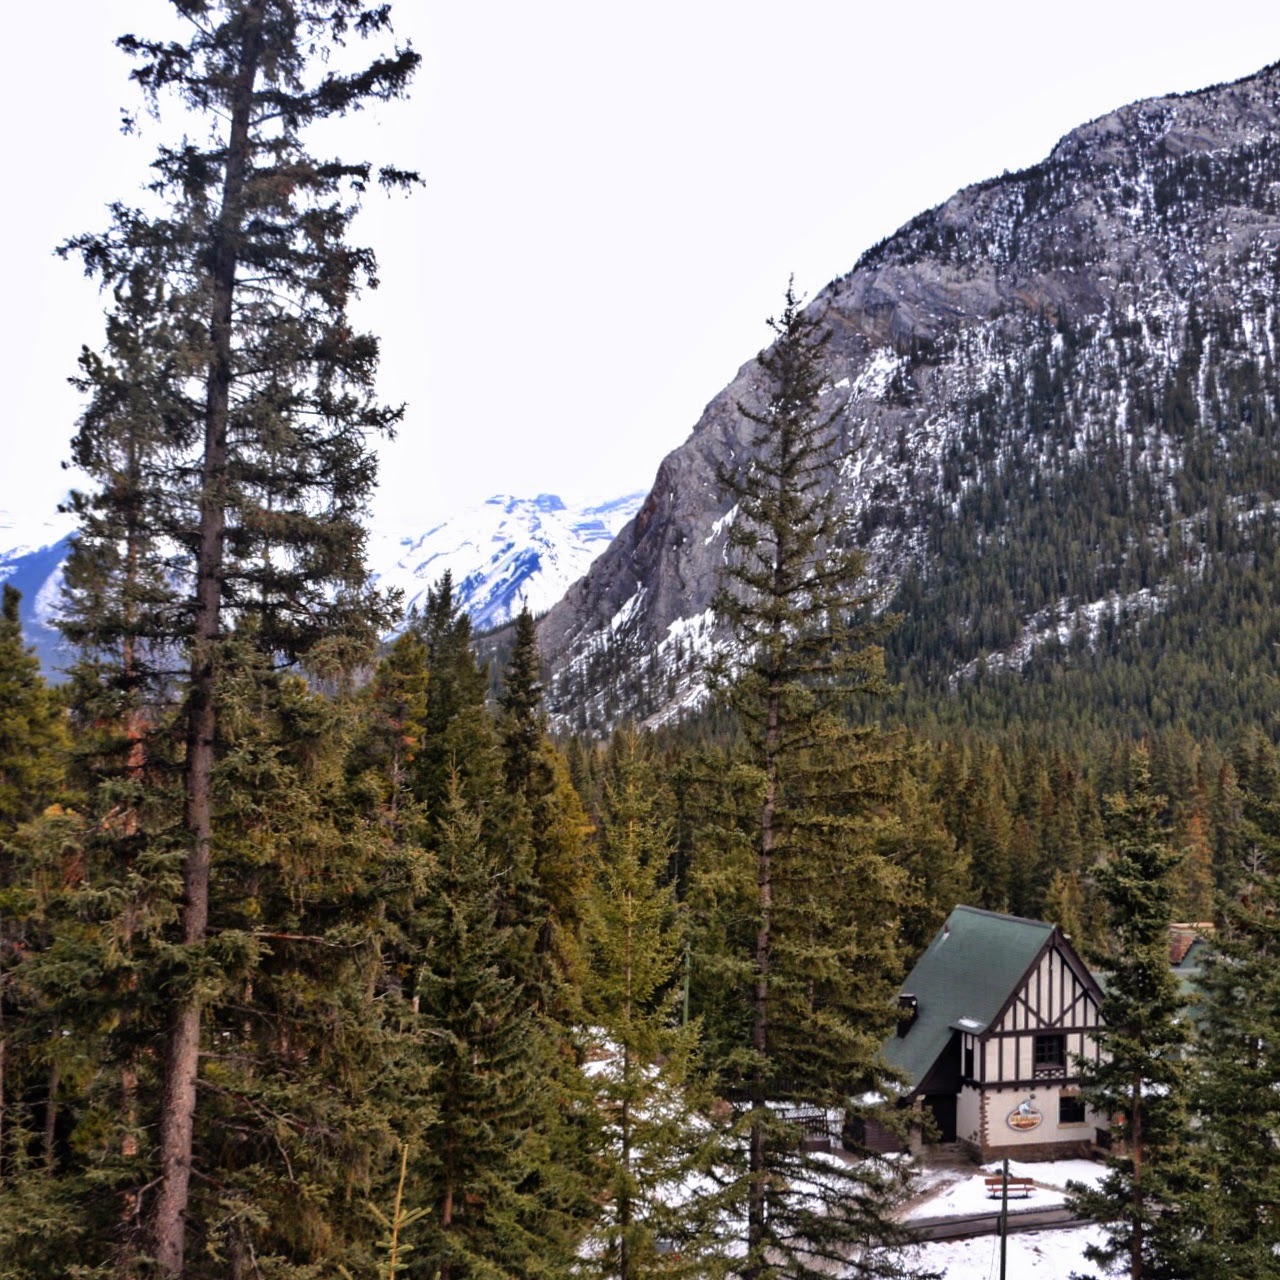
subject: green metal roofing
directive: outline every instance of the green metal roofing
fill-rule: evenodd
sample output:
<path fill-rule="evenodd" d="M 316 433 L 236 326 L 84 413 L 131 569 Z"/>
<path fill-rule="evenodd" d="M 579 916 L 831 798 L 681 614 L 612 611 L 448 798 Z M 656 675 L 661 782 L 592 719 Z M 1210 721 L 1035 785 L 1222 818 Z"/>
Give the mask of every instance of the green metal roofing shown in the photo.
<path fill-rule="evenodd" d="M 911 1089 L 915 1090 L 946 1047 L 955 1028 L 977 1034 L 985 1030 L 1027 971 L 1054 930 L 1050 924 L 958 905 L 916 964 L 899 991 L 915 996 L 919 1004 L 916 1020 L 904 1036 L 890 1038 L 883 1051 L 884 1060 L 907 1075 Z"/>

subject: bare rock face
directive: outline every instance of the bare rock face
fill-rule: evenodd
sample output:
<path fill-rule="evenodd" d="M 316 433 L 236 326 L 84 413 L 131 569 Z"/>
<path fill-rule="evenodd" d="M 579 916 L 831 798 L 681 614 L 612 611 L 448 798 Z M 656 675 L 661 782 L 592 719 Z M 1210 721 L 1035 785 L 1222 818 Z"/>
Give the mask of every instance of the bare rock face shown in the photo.
<path fill-rule="evenodd" d="M 1062 477 L 1118 432 L 1132 441 L 1133 466 L 1148 465 L 1138 436 L 1159 438 L 1171 381 L 1192 340 L 1202 343 L 1206 316 L 1257 317 L 1249 358 L 1262 379 L 1275 377 L 1265 336 L 1276 309 L 1276 256 L 1280 246 L 1280 63 L 1236 84 L 1130 105 L 1072 131 L 1037 167 L 964 189 L 864 254 L 850 273 L 826 286 L 810 305 L 830 326 L 830 393 L 843 403 L 844 454 L 830 476 L 868 550 L 870 573 L 887 601 L 907 570 L 926 578 L 939 571 L 937 532 L 963 503 L 1019 466 Z M 622 713 L 661 717 L 696 695 L 692 653 L 716 642 L 706 617 L 724 554 L 724 521 L 731 517 L 715 474 L 744 460 L 748 433 L 739 405 L 758 406 L 765 391 L 754 358 L 709 404 L 686 443 L 666 457 L 637 516 L 542 621 L 539 640 L 552 671 L 551 710 L 582 728 L 602 728 Z M 1179 441 L 1167 440 L 1157 449 L 1162 467 L 1179 467 Z M 1044 601 L 1027 599 L 1027 618 Z"/>

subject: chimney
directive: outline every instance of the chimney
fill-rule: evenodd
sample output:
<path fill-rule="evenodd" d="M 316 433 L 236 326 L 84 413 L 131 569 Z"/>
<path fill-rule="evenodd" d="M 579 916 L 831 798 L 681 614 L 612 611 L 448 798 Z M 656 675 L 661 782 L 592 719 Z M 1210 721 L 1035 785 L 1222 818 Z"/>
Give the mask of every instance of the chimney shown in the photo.
<path fill-rule="evenodd" d="M 1213 922 L 1187 922 L 1185 923 L 1170 923 L 1169 928 L 1169 957 L 1171 965 L 1176 966 L 1182 961 L 1190 947 L 1200 937 L 1214 932 Z"/>
<path fill-rule="evenodd" d="M 916 1021 L 918 1014 L 918 1001 L 916 996 L 911 994 L 899 994 L 898 1002 L 897 1036 L 900 1038 L 905 1036 Z"/>

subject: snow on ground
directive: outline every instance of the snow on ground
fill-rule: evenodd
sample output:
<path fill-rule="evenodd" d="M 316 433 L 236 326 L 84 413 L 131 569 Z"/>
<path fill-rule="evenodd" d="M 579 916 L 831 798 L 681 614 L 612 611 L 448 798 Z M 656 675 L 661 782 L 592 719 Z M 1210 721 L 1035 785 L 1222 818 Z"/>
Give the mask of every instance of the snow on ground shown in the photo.
<path fill-rule="evenodd" d="M 1020 1280 L 1064 1280 L 1087 1267 L 1082 1253 L 1087 1243 L 1102 1241 L 1102 1231 L 1093 1225 L 1084 1227 L 1012 1234 L 1008 1243 L 1007 1274 Z M 922 1169 L 913 1185 L 914 1194 L 903 1217 L 912 1222 L 951 1215 L 989 1213 L 1000 1201 L 988 1196 L 984 1177 L 1001 1172 L 999 1162 L 968 1171 L 947 1167 Z M 932 1242 L 910 1250 L 911 1264 L 927 1271 L 936 1271 L 947 1280 L 988 1280 L 998 1274 L 999 1238 L 993 1235 L 960 1241 Z M 1087 1160 L 1064 1160 L 1039 1163 L 1010 1162 L 1010 1177 L 1029 1177 L 1037 1184 L 1028 1199 L 1014 1198 L 1009 1201 L 1011 1215 L 1022 1209 L 1054 1207 L 1063 1203 L 1068 1181 L 1096 1185 L 1106 1172 L 1103 1165 Z"/>
<path fill-rule="evenodd" d="M 993 1163 L 967 1174 L 964 1170 L 949 1168 L 925 1169 L 915 1185 L 915 1195 L 903 1218 L 910 1221 L 960 1214 L 974 1214 L 988 1212 L 999 1203 L 998 1198 L 989 1197 L 984 1178 L 1000 1172 L 1000 1163 Z M 1010 1210 L 1054 1207 L 1063 1204 L 1068 1181 L 1076 1181 L 1094 1185 L 1104 1174 L 1104 1166 L 1085 1160 L 1065 1160 L 1039 1163 L 1010 1162 L 1010 1177 L 1031 1178 L 1037 1184 L 1028 1197 L 1010 1197 Z"/>
<path fill-rule="evenodd" d="M 1028 1163 L 1011 1160 L 1009 1166 L 1010 1177 L 1028 1177 L 1048 1187 L 1065 1189 L 1069 1182 L 1080 1182 L 1090 1186 L 1096 1186 L 1106 1174 L 1106 1166 L 1095 1161 L 1080 1159 L 1055 1161 Z M 1001 1173 L 1001 1162 L 994 1162 L 983 1167 L 983 1177 Z"/>
<path fill-rule="evenodd" d="M 1022 1280 L 1067 1280 L 1073 1273 L 1089 1267 L 1082 1256 L 1086 1244 L 1102 1242 L 1102 1230 L 1094 1225 L 1077 1228 L 1009 1235 L 1007 1256 L 1007 1275 Z M 999 1239 L 995 1235 L 960 1241 L 930 1243 L 915 1247 L 910 1254 L 911 1264 L 923 1270 L 938 1272 L 946 1280 L 989 1280 L 999 1274 Z"/>
<path fill-rule="evenodd" d="M 905 1216 L 909 1220 L 929 1219 L 944 1216 L 987 1213 L 999 1208 L 999 1196 L 989 1196 L 981 1175 L 946 1183 L 927 1199 L 913 1206 Z M 1010 1195 L 1009 1210 L 1011 1214 L 1026 1210 L 1061 1206 L 1065 1200 L 1064 1190 L 1036 1186 L 1029 1196 Z"/>

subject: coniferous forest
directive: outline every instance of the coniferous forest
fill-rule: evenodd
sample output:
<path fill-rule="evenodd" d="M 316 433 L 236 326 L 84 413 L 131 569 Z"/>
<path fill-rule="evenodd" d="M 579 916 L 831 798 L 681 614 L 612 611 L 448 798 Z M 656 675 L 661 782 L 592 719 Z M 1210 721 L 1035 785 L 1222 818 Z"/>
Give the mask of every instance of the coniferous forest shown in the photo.
<path fill-rule="evenodd" d="M 149 107 L 199 113 L 205 127 L 157 153 L 146 208 L 115 204 L 108 227 L 64 244 L 111 300 L 105 342 L 84 347 L 73 460 L 93 482 L 72 498 L 80 529 L 66 572 L 63 629 L 77 656 L 64 684 L 48 685 L 22 636 L 17 593 L 5 587 L 0 623 L 0 1277 L 261 1280 L 914 1276 L 906 1232 L 891 1216 L 910 1169 L 859 1140 L 871 1124 L 904 1133 L 892 1072 L 880 1058 L 903 974 L 957 902 L 1054 921 L 1107 974 L 1105 1061 L 1086 1076 L 1087 1098 L 1115 1121 L 1108 1177 L 1077 1204 L 1107 1229 L 1091 1260 L 1146 1277 L 1276 1276 L 1280 1045 L 1280 762 L 1272 726 L 1234 714 L 1210 737 L 1158 716 L 1149 727 L 1045 716 L 1054 704 L 979 679 L 954 700 L 888 678 L 908 617 L 870 613 L 856 539 L 822 481 L 840 437 L 823 403 L 825 330 L 790 288 L 761 362 L 768 394 L 748 412 L 755 447 L 718 480 L 739 507 L 715 612 L 735 641 L 704 711 L 662 731 L 552 736 L 533 619 L 525 612 L 493 665 L 482 662 L 447 574 L 407 619 L 371 585 L 362 556 L 376 442 L 402 415 L 376 398 L 377 338 L 354 329 L 349 305 L 377 279 L 374 252 L 348 242 L 353 213 L 371 188 L 413 189 L 417 173 L 311 151 L 308 127 L 407 95 L 420 57 L 393 39 L 390 7 L 351 0 L 173 0 L 190 25 L 186 43 L 121 38 Z M 1215 925 L 1194 1020 L 1166 958 L 1171 921 Z"/>

